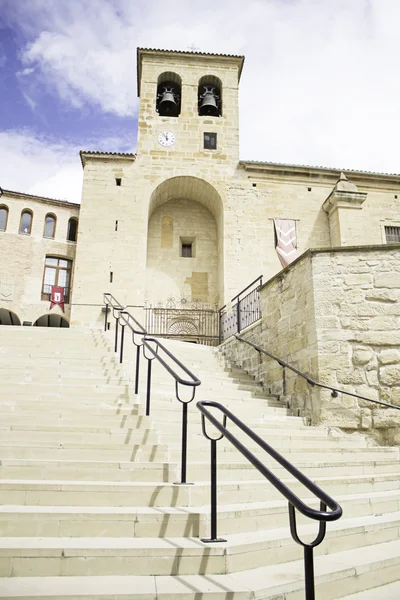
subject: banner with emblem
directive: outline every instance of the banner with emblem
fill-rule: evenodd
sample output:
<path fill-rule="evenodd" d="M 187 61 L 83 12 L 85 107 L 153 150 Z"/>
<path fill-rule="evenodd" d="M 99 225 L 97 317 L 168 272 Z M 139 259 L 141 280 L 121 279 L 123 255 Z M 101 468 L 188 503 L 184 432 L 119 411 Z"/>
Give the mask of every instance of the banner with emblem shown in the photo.
<path fill-rule="evenodd" d="M 285 267 L 298 257 L 296 234 L 296 230 L 295 221 L 287 219 L 274 219 L 274 222 L 276 234 L 276 251 L 283 267 Z"/>
<path fill-rule="evenodd" d="M 59 305 L 63 312 L 64 312 L 64 288 L 59 286 L 52 286 L 51 288 L 50 307 L 50 311 L 55 305 Z"/>

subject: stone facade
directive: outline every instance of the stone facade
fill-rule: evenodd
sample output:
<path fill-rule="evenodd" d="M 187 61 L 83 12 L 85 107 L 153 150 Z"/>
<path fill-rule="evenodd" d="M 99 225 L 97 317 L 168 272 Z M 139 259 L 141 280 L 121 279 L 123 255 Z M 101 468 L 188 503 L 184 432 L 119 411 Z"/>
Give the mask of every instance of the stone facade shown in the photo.
<path fill-rule="evenodd" d="M 352 247 L 332 250 L 308 251 L 288 267 L 265 284 L 260 290 L 263 319 L 242 334 L 244 338 L 260 346 L 321 383 L 381 401 L 400 406 L 400 245 L 384 246 Z M 268 357 L 261 355 L 248 345 L 231 337 L 221 349 L 234 363 L 247 370 L 271 392 L 280 396 L 292 409 L 315 423 L 323 423 L 349 430 L 362 430 L 371 432 L 378 441 L 386 443 L 400 443 L 398 429 L 399 411 L 341 394 L 333 399 L 329 391 L 310 386 L 306 381 Z"/>
<path fill-rule="evenodd" d="M 0 252 L 1 258 L 0 281 L 0 311 L 4 311 L 2 321 L 9 322 L 9 311 L 21 322 L 26 321 L 33 323 L 45 315 L 57 315 L 70 322 L 70 302 L 66 303 L 64 313 L 59 306 L 54 306 L 50 311 L 50 303 L 48 299 L 42 301 L 43 282 L 46 257 L 57 257 L 74 262 L 77 242 L 67 241 L 69 219 L 79 217 L 79 205 L 3 190 L 0 200 L 0 208 L 5 206 L 8 211 L 8 217 L 5 230 L 0 232 Z M 32 218 L 31 233 L 20 233 L 21 213 L 26 210 L 30 211 Z M 45 215 L 52 215 L 56 218 L 54 237 L 45 237 Z M 55 319 L 54 323 L 59 323 L 59 319 Z"/>
<path fill-rule="evenodd" d="M 35 302 L 31 276 L 36 290 L 43 275 L 43 256 L 60 244 L 56 254 L 74 259 L 71 325 L 102 325 L 102 294 L 109 291 L 124 305 L 165 305 L 169 297 L 197 300 L 212 307 L 224 305 L 252 280 L 262 274 L 267 280 L 282 269 L 275 248 L 274 218 L 295 220 L 297 250 L 300 255 L 310 248 L 325 248 L 386 243 L 385 226 L 400 227 L 399 200 L 400 176 L 347 171 L 346 176 L 334 169 L 239 161 L 239 115 L 238 94 L 244 57 L 139 49 L 138 54 L 138 90 L 140 97 L 137 155 L 81 151 L 84 176 L 81 207 L 58 202 L 64 216 L 79 214 L 79 239 L 76 249 L 59 238 L 43 241 L 35 217 L 29 242 L 19 235 L 5 251 L 26 257 L 12 265 L 13 271 L 35 253 L 30 246 L 34 239 L 50 245 L 31 266 L 22 280 L 14 308 L 27 307 Z M 179 116 L 161 116 L 157 110 L 157 88 L 164 75 L 181 85 L 181 110 Z M 205 78 L 218 83 L 222 103 L 220 116 L 198 115 L 198 85 Z M 194 256 L 181 257 L 181 243 L 193 241 Z M 216 134 L 216 149 L 204 148 L 204 133 Z M 160 144 L 160 134 L 174 135 L 174 143 L 168 146 Z M 3 264 L 0 278 L 11 282 L 9 266 Z M 43 220 L 47 200 L 37 198 Z M 10 195 L 10 202 L 23 201 L 23 195 Z M 9 227 L 5 233 L 0 231 L 0 243 L 9 238 Z M 39 300 L 38 311 L 44 307 Z"/>

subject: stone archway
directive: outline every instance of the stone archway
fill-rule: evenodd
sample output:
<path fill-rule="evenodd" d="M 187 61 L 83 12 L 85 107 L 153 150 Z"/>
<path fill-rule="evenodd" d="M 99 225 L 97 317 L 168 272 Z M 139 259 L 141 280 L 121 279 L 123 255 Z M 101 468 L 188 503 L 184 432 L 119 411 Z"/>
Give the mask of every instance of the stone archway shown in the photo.
<path fill-rule="evenodd" d="M 11 325 L 20 326 L 21 322 L 17 314 L 10 310 L 6 308 L 0 307 L 0 325 Z"/>
<path fill-rule="evenodd" d="M 150 199 L 149 208 L 146 280 L 146 290 L 147 302 L 153 305 L 164 305 L 169 297 L 189 302 L 200 302 L 202 306 L 210 308 L 219 305 L 223 297 L 223 205 L 220 195 L 212 185 L 203 179 L 189 176 L 177 176 L 162 182 L 154 191 Z"/>
<path fill-rule="evenodd" d="M 69 322 L 63 317 L 57 314 L 45 314 L 40 317 L 34 322 L 33 326 L 42 327 L 48 327 L 69 328 Z"/>

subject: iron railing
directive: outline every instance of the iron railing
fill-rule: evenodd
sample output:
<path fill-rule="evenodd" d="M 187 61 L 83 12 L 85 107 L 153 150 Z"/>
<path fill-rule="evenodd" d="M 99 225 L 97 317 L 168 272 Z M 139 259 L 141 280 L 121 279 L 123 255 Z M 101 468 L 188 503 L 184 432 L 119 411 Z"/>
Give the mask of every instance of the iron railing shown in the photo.
<path fill-rule="evenodd" d="M 334 398 L 338 397 L 339 393 L 387 407 L 400 410 L 400 407 L 383 401 L 373 399 L 362 395 L 337 388 L 329 385 L 323 384 L 313 379 L 282 359 L 263 349 L 259 346 L 247 340 L 241 336 L 235 335 L 236 339 L 249 345 L 254 348 L 257 352 L 261 353 L 276 361 L 283 369 L 287 368 L 298 375 L 300 377 L 306 380 L 309 385 L 319 387 L 331 391 L 331 396 Z"/>
<path fill-rule="evenodd" d="M 228 338 L 238 333 L 261 318 L 261 314 L 259 288 L 262 284 L 262 280 L 263 276 L 261 275 L 240 292 L 231 300 L 232 306 L 231 310 L 228 312 L 227 304 L 219 310 L 219 342 L 221 343 Z M 246 291 L 248 293 L 243 296 Z"/>
<path fill-rule="evenodd" d="M 326 531 L 326 523 L 337 520 L 342 516 L 342 509 L 340 505 L 253 431 L 229 410 L 217 402 L 201 401 L 196 404 L 202 415 L 202 427 L 204 436 L 211 442 L 211 534 L 210 538 L 202 538 L 202 542 L 211 543 L 227 541 L 217 536 L 217 442 L 224 437 L 281 493 L 288 500 L 290 530 L 293 540 L 304 548 L 305 594 L 306 600 L 315 600 L 314 562 L 313 549 L 323 541 Z M 320 510 L 316 510 L 305 503 L 241 442 L 227 427 L 227 419 L 233 423 L 263 450 L 312 493 L 320 502 Z M 296 509 L 302 514 L 309 518 L 319 522 L 318 534 L 312 542 L 305 542 L 300 539 L 297 529 L 296 518 Z M 207 433 L 205 421 L 206 417 L 220 433 L 219 437 L 212 437 Z M 208 406 L 218 410 L 223 416 L 223 424 L 207 409 Z M 332 510 L 327 512 L 327 506 Z"/>
<path fill-rule="evenodd" d="M 196 388 L 202 383 L 181 361 L 156 338 L 148 336 L 146 330 L 134 316 L 124 309 L 128 308 L 121 305 L 110 293 L 104 293 L 103 298 L 105 305 L 105 320 L 104 329 L 107 330 L 107 320 L 110 310 L 115 320 L 114 352 L 118 352 L 118 331 L 121 326 L 119 357 L 120 363 L 123 363 L 124 349 L 125 326 L 132 332 L 132 341 L 136 347 L 135 376 L 135 394 L 138 394 L 140 362 L 140 347 L 143 347 L 143 355 L 147 362 L 146 399 L 146 416 L 150 416 L 151 399 L 152 361 L 156 359 L 175 380 L 175 396 L 182 406 L 182 432 L 181 455 L 181 481 L 175 485 L 189 485 L 187 481 L 187 437 L 188 405 L 195 399 Z M 192 388 L 189 397 L 185 400 L 181 397 L 179 385 Z M 176 367 L 186 374 L 184 378 L 176 372 Z"/>
<path fill-rule="evenodd" d="M 174 339 L 184 339 L 205 345 L 217 345 L 219 340 L 219 315 L 217 311 L 199 306 L 193 302 L 193 306 L 189 308 L 173 307 L 144 307 L 145 317 L 145 325 L 147 330 L 151 335 Z"/>

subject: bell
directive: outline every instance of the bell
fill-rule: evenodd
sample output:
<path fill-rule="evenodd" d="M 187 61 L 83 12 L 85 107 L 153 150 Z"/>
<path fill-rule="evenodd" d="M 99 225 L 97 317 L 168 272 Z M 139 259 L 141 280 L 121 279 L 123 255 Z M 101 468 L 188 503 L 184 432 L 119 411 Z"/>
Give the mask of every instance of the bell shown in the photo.
<path fill-rule="evenodd" d="M 218 95 L 215 92 L 215 87 L 210 87 L 205 86 L 203 95 L 200 96 L 201 103 L 199 109 L 199 114 L 202 116 L 210 115 L 208 116 L 219 116 L 219 110 L 217 102 Z"/>
<path fill-rule="evenodd" d="M 170 87 L 164 87 L 163 91 L 159 95 L 160 98 L 158 106 L 158 111 L 160 116 L 178 116 L 178 104 L 175 98 L 174 88 Z"/>

